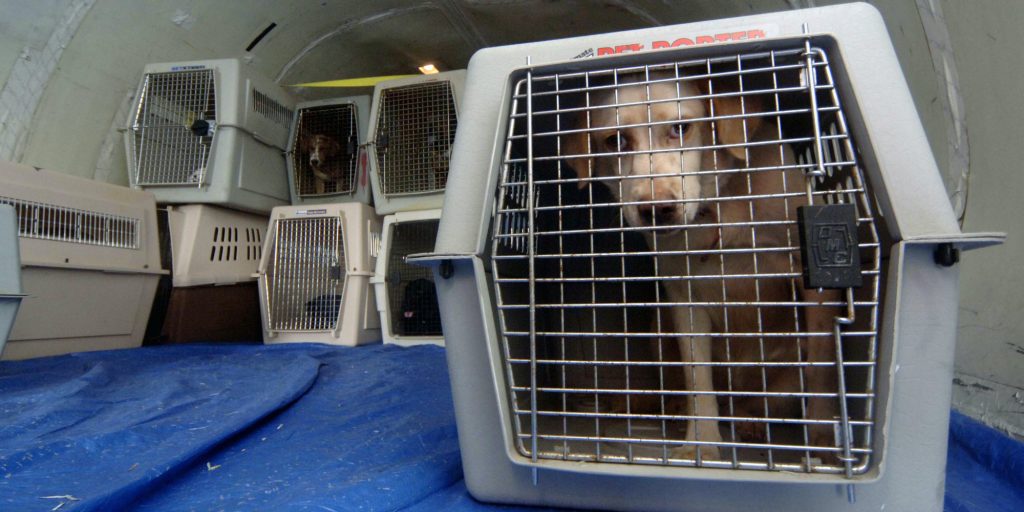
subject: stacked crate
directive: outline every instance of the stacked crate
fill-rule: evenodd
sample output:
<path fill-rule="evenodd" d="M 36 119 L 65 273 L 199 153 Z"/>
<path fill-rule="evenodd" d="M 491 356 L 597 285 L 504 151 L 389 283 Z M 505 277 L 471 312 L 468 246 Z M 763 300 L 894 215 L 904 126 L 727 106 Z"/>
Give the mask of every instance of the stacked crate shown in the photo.
<path fill-rule="evenodd" d="M 406 263 L 406 257 L 412 254 L 429 252 L 433 250 L 449 175 L 449 162 L 458 122 L 458 113 L 466 71 L 452 71 L 382 82 L 375 87 L 369 133 L 370 173 L 376 211 L 384 216 L 381 250 L 373 280 L 384 342 L 405 345 L 429 343 L 444 345 L 433 275 L 426 269 Z"/>

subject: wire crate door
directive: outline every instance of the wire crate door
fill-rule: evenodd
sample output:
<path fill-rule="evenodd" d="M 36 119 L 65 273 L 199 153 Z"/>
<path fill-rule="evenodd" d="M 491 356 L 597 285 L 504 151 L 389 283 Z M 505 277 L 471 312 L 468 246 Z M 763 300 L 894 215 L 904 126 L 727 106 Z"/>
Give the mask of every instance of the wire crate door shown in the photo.
<path fill-rule="evenodd" d="M 133 135 L 131 171 L 136 185 L 200 185 L 204 183 L 213 139 L 213 128 L 217 123 L 215 73 L 213 69 L 147 73 L 140 88 L 138 108 L 131 128 Z"/>
<path fill-rule="evenodd" d="M 269 331 L 331 331 L 337 329 L 343 302 L 347 275 L 346 270 L 347 265 L 342 217 L 314 217 L 310 218 L 288 218 L 276 220 L 273 249 L 267 275 L 267 322 Z"/>
<path fill-rule="evenodd" d="M 299 111 L 292 149 L 293 178 L 297 194 L 303 197 L 329 195 L 350 195 L 356 190 L 356 173 L 359 155 L 357 111 L 354 104 L 339 104 L 304 108 Z"/>
<path fill-rule="evenodd" d="M 499 182 L 491 260 L 515 445 L 523 457 L 567 461 L 817 473 L 848 477 L 865 472 L 872 466 L 881 248 L 870 195 L 859 165 L 825 51 L 799 42 L 777 50 L 577 71 L 555 66 L 523 70 L 513 75 L 503 166 Z M 831 240 L 860 256 L 860 289 L 824 294 L 802 286 L 797 205 L 843 203 L 855 211 L 851 230 L 861 241 Z M 659 194 L 658 189 L 682 183 L 693 196 Z"/>
<path fill-rule="evenodd" d="M 400 337 L 440 337 L 442 333 L 438 301 L 431 271 L 425 267 L 413 265 L 406 262 L 406 257 L 412 254 L 428 252 L 433 249 L 437 236 L 438 220 L 402 221 L 392 225 L 386 257 L 387 263 L 385 278 L 388 304 L 390 315 L 388 319 L 391 334 Z"/>
<path fill-rule="evenodd" d="M 375 138 L 377 169 L 384 196 L 388 197 L 438 192 L 445 189 L 449 168 L 449 160 L 457 126 L 457 114 L 454 94 L 451 81 L 408 85 L 384 90 L 381 95 Z"/>

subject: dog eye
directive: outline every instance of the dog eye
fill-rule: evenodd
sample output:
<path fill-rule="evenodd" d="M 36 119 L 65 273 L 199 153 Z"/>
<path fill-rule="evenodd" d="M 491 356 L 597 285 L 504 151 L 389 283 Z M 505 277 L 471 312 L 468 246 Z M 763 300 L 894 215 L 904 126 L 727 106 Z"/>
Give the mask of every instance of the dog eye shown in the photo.
<path fill-rule="evenodd" d="M 689 123 L 679 123 L 670 126 L 670 136 L 673 138 L 679 138 L 688 131 L 689 127 Z"/>
<path fill-rule="evenodd" d="M 606 148 L 610 150 L 617 151 L 624 151 L 628 150 L 628 141 L 625 136 L 624 138 L 618 134 L 607 136 L 604 142 Z"/>

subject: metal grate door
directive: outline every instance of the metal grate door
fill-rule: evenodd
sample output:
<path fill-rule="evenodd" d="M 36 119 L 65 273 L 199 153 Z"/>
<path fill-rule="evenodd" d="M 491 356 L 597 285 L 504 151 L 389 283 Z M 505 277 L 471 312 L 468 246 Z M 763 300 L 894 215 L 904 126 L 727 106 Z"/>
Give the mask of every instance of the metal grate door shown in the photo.
<path fill-rule="evenodd" d="M 269 268 L 266 274 L 267 291 L 268 331 L 328 331 L 336 329 L 342 304 L 346 280 L 346 258 L 342 223 L 339 217 L 284 218 L 276 221 L 276 231 Z"/>
<path fill-rule="evenodd" d="M 395 196 L 436 192 L 444 190 L 448 176 L 451 147 L 457 127 L 457 116 L 454 95 L 450 81 L 416 84 L 383 90 L 380 96 L 375 143 L 377 166 L 384 196 Z"/>
<path fill-rule="evenodd" d="M 292 159 L 295 184 L 299 196 L 350 194 L 355 190 L 359 148 L 355 105 L 343 104 L 305 108 L 299 111 L 298 123 L 292 147 Z M 318 157 L 315 167 L 310 157 L 315 151 Z"/>
<path fill-rule="evenodd" d="M 213 134 L 212 128 L 217 122 L 216 109 L 214 69 L 203 69 L 146 74 L 140 92 L 140 98 L 132 127 L 134 138 L 130 166 L 137 185 L 199 185 L 204 182 Z"/>
<path fill-rule="evenodd" d="M 579 71 L 553 67 L 527 69 L 513 76 L 507 142 L 493 222 L 492 275 L 517 451 L 533 459 L 855 475 L 873 465 L 875 377 L 879 357 L 878 318 L 883 246 L 873 212 L 874 201 L 860 168 L 825 50 L 802 43 L 750 53 Z M 803 288 L 796 207 L 834 203 L 852 205 L 857 243 L 844 249 L 860 257 L 860 287 L 833 291 Z"/>
<path fill-rule="evenodd" d="M 139 249 L 139 218 L 124 216 L 8 197 L 0 196 L 0 204 L 10 204 L 17 214 L 18 234 L 21 237 L 126 249 Z"/>
<path fill-rule="evenodd" d="M 408 264 L 405 259 L 408 255 L 432 251 L 436 240 L 438 227 L 438 220 L 399 222 L 393 225 L 387 257 L 386 285 L 391 315 L 390 319 L 391 333 L 400 336 L 438 336 L 442 334 L 437 298 L 431 271 L 427 268 Z"/>

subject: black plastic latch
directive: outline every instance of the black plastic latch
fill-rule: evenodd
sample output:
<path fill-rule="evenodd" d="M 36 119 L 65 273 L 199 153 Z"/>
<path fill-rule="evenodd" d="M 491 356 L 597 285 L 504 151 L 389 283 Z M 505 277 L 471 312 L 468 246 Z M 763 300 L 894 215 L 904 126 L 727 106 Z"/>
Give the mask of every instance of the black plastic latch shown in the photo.
<path fill-rule="evenodd" d="M 439 273 L 442 278 L 447 280 L 447 279 L 451 278 L 454 273 L 454 266 L 450 260 L 445 260 L 440 263 L 439 269 Z"/>
<path fill-rule="evenodd" d="M 936 248 L 934 255 L 934 261 L 939 265 L 946 267 L 952 267 L 960 261 L 960 249 L 956 248 L 952 243 L 940 243 Z"/>
<path fill-rule="evenodd" d="M 851 204 L 804 205 L 798 208 L 798 218 L 804 281 L 805 288 L 843 289 L 860 287 L 862 283 L 857 228 L 857 215 L 855 206 Z"/>

